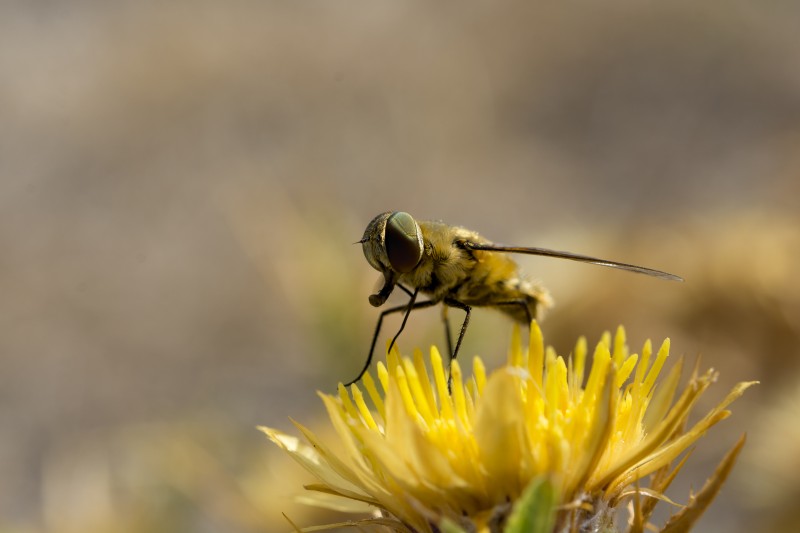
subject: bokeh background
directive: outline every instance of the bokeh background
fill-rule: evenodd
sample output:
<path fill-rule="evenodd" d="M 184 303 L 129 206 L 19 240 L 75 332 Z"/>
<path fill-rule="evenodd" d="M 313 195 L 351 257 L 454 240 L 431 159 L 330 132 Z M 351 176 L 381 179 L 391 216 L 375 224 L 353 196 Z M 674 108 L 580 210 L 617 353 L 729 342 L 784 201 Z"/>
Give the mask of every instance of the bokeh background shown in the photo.
<path fill-rule="evenodd" d="M 743 431 L 749 435 L 739 466 L 698 528 L 703 531 L 791 531 L 800 494 L 800 280 L 800 4 L 790 1 L 568 2 L 338 2 L 2 2 L 0 10 L 0 532 L 265 532 L 290 530 L 281 511 L 303 526 L 342 518 L 295 503 L 305 477 L 254 429 L 259 423 L 290 430 L 289 415 L 313 427 L 326 428 L 316 390 L 330 391 L 360 370 L 377 316 L 366 300 L 377 280 L 354 243 L 374 214 L 402 209 L 421 219 L 440 219 L 475 229 L 498 242 L 565 249 L 664 269 L 686 277 L 683 285 L 550 259 L 521 258 L 523 268 L 551 288 L 556 304 L 542 325 L 547 341 L 566 355 L 580 334 L 595 343 L 601 332 L 625 323 L 633 350 L 647 338 L 672 337 L 672 352 L 721 370 L 704 406 L 720 400 L 735 381 L 761 379 L 695 450 L 671 497 L 684 502 Z M 463 350 L 464 358 L 479 353 L 494 367 L 504 359 L 511 325 L 492 311 L 476 311 Z M 415 313 L 400 345 L 405 350 L 442 342 L 438 310 Z"/>

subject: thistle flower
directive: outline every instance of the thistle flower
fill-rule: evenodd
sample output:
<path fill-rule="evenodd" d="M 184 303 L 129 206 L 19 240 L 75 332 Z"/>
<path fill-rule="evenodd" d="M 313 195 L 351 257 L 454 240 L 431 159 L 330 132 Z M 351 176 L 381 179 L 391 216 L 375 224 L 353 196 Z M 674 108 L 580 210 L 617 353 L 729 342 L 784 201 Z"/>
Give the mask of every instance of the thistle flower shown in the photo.
<path fill-rule="evenodd" d="M 618 506 L 630 502 L 633 511 L 628 531 L 642 531 L 657 501 L 667 499 L 664 492 L 685 460 L 685 456 L 672 471 L 670 465 L 712 426 L 731 414 L 725 408 L 753 383 L 739 383 L 716 408 L 686 430 L 687 418 L 693 406 L 718 375 L 712 369 L 700 374 L 696 368 L 688 385 L 678 394 L 681 360 L 657 383 L 670 349 L 666 339 L 654 356 L 650 341 L 645 342 L 641 355 L 630 354 L 621 326 L 613 339 L 607 332 L 598 343 L 588 370 L 586 341 L 580 338 L 570 359 L 559 357 L 551 347 L 545 349 L 540 328 L 533 322 L 528 350 L 523 348 L 516 328 L 506 365 L 487 376 L 482 360 L 474 358 L 472 377 L 465 380 L 457 360 L 452 362 L 449 383 L 439 351 L 430 349 L 430 373 L 419 350 L 410 358 L 401 356 L 396 348 L 389 353 L 387 365 L 378 364 L 379 391 L 371 374 L 348 390 L 340 384 L 337 396 L 320 394 L 344 450 L 338 453 L 303 426 L 295 422 L 308 444 L 273 429 L 260 428 L 320 481 L 305 488 L 324 496 L 321 505 L 329 505 L 331 496 L 360 503 L 374 511 L 372 517 L 345 525 L 371 524 L 402 532 L 477 531 L 617 531 L 614 521 Z M 664 531 L 685 531 L 696 520 L 720 488 L 743 443 L 741 439 L 702 490 L 664 526 Z M 333 523 L 313 530 L 343 526 Z M 649 488 L 639 486 L 649 476 Z"/>

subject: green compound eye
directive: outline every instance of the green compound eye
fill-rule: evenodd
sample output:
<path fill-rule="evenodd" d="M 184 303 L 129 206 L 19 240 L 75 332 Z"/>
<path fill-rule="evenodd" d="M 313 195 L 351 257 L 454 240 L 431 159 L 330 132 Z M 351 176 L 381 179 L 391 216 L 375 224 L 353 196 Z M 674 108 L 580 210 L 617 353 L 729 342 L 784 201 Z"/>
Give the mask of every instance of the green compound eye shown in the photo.
<path fill-rule="evenodd" d="M 403 212 L 395 212 L 387 219 L 385 230 L 385 249 L 392 269 L 401 273 L 408 273 L 418 264 L 422 257 L 423 247 L 421 231 L 417 223 L 410 214 Z"/>

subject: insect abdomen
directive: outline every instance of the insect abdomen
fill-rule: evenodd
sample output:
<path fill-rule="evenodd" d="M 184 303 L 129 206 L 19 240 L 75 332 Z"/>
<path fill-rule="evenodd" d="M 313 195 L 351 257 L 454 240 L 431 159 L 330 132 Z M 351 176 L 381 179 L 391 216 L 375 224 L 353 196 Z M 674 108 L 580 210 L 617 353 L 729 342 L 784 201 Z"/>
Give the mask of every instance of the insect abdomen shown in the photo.
<path fill-rule="evenodd" d="M 503 297 L 497 299 L 505 302 L 498 301 L 493 304 L 499 310 L 506 314 L 519 323 L 526 324 L 532 319 L 541 319 L 544 310 L 552 305 L 552 300 L 547 290 L 537 284 L 525 279 L 514 278 L 506 282 L 507 288 Z"/>

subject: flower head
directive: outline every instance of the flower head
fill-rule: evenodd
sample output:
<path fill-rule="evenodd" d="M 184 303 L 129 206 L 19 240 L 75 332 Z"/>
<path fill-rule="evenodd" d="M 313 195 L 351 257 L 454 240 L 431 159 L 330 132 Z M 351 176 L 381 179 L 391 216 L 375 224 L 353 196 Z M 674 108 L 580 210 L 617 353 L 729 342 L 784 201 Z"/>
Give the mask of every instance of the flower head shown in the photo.
<path fill-rule="evenodd" d="M 577 530 L 589 524 L 613 524 L 614 509 L 629 496 L 634 496 L 636 520 L 645 521 L 653 506 L 677 471 L 669 472 L 669 465 L 712 426 L 729 415 L 725 408 L 751 384 L 738 384 L 719 405 L 687 430 L 686 425 L 691 408 L 717 376 L 713 369 L 701 374 L 695 370 L 689 383 L 679 394 L 680 360 L 660 382 L 656 382 L 669 353 L 669 339 L 654 353 L 648 340 L 639 355 L 629 353 L 622 327 L 613 338 L 606 333 L 595 348 L 591 366 L 587 368 L 587 344 L 581 338 L 569 360 L 557 355 L 552 348 L 545 349 L 539 327 L 533 322 L 529 348 L 522 348 L 518 329 L 513 336 L 508 363 L 487 376 L 482 360 L 474 358 L 472 378 L 465 379 L 458 361 L 452 361 L 449 383 L 441 355 L 432 347 L 429 368 L 419 350 L 410 358 L 400 356 L 396 348 L 388 354 L 387 365 L 378 364 L 379 391 L 370 373 L 365 375 L 362 386 L 339 387 L 338 396 L 320 394 L 344 450 L 337 454 L 301 424 L 296 424 L 311 446 L 272 429 L 263 428 L 269 437 L 318 477 L 319 482 L 308 489 L 365 503 L 379 512 L 370 521 L 401 531 L 418 532 L 442 531 L 448 523 L 458 531 L 502 531 L 520 500 L 539 507 L 535 512 L 553 517 L 556 527 Z M 525 499 L 531 486 L 546 487 L 552 498 Z M 638 488 L 642 479 L 652 475 L 650 488 Z M 544 500 L 552 501 L 549 509 L 541 509 Z"/>

